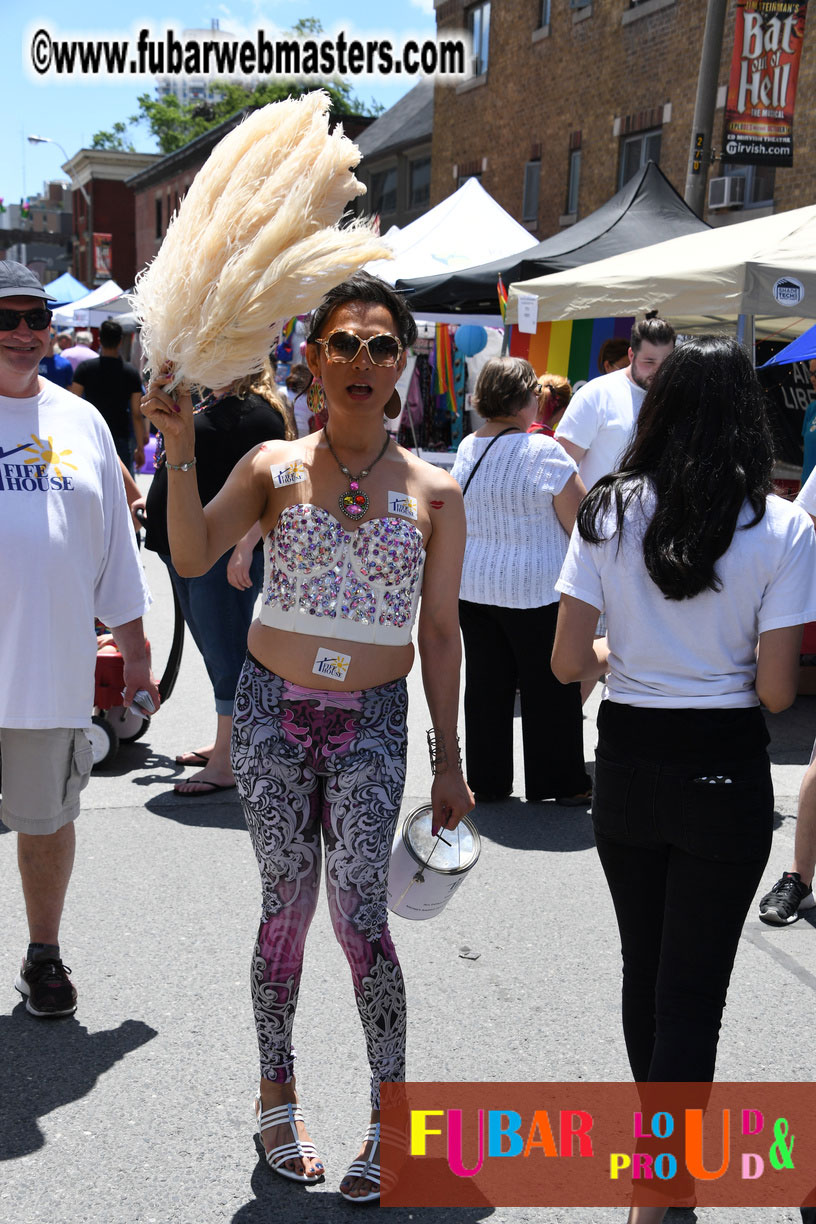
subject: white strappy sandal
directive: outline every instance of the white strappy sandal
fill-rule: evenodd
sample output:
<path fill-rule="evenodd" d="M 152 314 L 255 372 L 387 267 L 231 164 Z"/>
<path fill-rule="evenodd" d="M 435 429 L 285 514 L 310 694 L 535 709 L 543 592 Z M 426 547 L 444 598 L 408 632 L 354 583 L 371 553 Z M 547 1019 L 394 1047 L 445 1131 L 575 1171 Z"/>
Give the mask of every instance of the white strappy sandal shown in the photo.
<path fill-rule="evenodd" d="M 363 1144 L 371 1143 L 371 1149 L 367 1159 L 358 1159 L 352 1162 L 343 1178 L 343 1182 L 352 1179 L 364 1179 L 376 1185 L 376 1189 L 364 1195 L 352 1195 L 343 1190 L 342 1182 L 339 1191 L 343 1198 L 352 1203 L 362 1204 L 379 1200 L 380 1196 L 381 1173 L 379 1161 L 374 1159 L 379 1156 L 380 1138 L 380 1124 L 379 1121 L 370 1124 L 364 1137 Z"/>
<path fill-rule="evenodd" d="M 318 1171 L 313 1174 L 299 1173 L 285 1167 L 285 1161 L 306 1157 L 313 1158 L 317 1157 L 317 1152 L 313 1142 L 300 1140 L 297 1129 L 297 1122 L 304 1122 L 303 1112 L 299 1104 L 287 1103 L 264 1110 L 261 1101 L 260 1094 L 256 1094 L 254 1105 L 259 1135 L 261 1139 L 265 1131 L 281 1125 L 289 1124 L 293 1140 L 265 1152 L 267 1162 L 270 1168 L 281 1176 L 300 1183 L 311 1184 L 318 1182 L 324 1177 L 324 1169 L 321 1165 Z"/>

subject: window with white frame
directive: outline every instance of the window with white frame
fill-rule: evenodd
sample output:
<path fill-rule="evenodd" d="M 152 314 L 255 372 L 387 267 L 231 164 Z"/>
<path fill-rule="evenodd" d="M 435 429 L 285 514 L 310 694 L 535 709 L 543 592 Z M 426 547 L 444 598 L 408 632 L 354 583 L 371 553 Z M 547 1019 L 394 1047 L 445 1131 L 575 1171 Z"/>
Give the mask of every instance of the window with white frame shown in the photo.
<path fill-rule="evenodd" d="M 773 205 L 775 184 L 775 168 L 771 166 L 745 165 L 724 162 L 721 166 L 721 175 L 725 177 L 736 177 L 743 176 L 745 180 L 743 199 L 743 207 L 758 207 Z"/>
<path fill-rule="evenodd" d="M 618 187 L 619 189 L 650 160 L 659 164 L 661 145 L 662 129 L 658 128 L 633 135 L 624 137 L 621 142 L 620 163 Z"/>
<path fill-rule="evenodd" d="M 577 215 L 578 209 L 581 163 L 581 148 L 570 151 L 569 164 L 567 198 L 566 211 L 568 215 Z"/>
<path fill-rule="evenodd" d="M 524 173 L 523 197 L 522 210 L 522 221 L 536 223 L 538 218 L 541 163 L 540 158 L 526 162 Z"/>
<path fill-rule="evenodd" d="M 409 207 L 414 208 L 424 207 L 430 201 L 431 157 L 427 156 L 413 160 L 410 164 L 409 173 Z"/>
<path fill-rule="evenodd" d="M 482 76 L 487 72 L 488 64 L 490 17 L 490 0 L 483 1 L 467 9 L 467 27 L 472 39 L 472 76 Z"/>

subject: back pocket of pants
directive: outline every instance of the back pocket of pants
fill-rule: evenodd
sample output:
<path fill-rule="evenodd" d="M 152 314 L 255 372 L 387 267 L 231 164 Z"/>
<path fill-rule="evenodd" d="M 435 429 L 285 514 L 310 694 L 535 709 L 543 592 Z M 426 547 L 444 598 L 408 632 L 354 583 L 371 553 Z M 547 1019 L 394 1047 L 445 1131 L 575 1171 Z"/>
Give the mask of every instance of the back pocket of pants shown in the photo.
<path fill-rule="evenodd" d="M 629 823 L 627 815 L 631 786 L 635 771 L 633 766 L 611 761 L 601 756 L 596 756 L 592 806 L 593 825 L 597 834 L 608 838 L 625 837 L 629 835 Z"/>
<path fill-rule="evenodd" d="M 773 789 L 767 769 L 752 767 L 740 776 L 732 776 L 730 780 L 693 778 L 682 780 L 681 787 L 682 822 L 678 831 L 678 842 L 690 853 L 706 859 L 734 863 L 746 863 L 766 858 L 770 849 L 773 821 Z"/>

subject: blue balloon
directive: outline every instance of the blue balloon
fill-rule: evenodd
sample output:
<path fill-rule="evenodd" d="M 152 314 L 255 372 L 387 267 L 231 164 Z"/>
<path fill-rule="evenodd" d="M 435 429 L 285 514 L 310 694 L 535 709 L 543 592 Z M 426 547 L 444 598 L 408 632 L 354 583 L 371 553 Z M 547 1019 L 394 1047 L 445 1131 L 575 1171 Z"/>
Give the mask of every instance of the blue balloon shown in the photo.
<path fill-rule="evenodd" d="M 486 346 L 488 337 L 486 329 L 480 325 L 467 324 L 458 327 L 454 336 L 454 346 L 465 356 L 472 356 L 482 351 Z"/>

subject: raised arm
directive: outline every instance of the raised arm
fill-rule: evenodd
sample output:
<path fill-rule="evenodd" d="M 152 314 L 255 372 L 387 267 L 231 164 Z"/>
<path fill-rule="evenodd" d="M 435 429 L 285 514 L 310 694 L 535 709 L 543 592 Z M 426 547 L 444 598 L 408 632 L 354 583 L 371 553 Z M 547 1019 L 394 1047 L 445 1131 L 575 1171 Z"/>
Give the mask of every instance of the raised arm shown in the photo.
<path fill-rule="evenodd" d="M 432 533 L 428 541 L 418 631 L 418 640 L 424 688 L 431 718 L 434 749 L 432 755 L 433 783 L 431 793 L 434 831 L 441 826 L 453 829 L 474 805 L 473 795 L 463 776 L 457 734 L 461 661 L 461 642 L 458 615 L 458 600 L 465 541 L 465 515 L 461 491 L 452 478 L 439 473 L 440 488 L 434 489 L 433 500 L 443 503 L 432 511 Z"/>
<path fill-rule="evenodd" d="M 257 451 L 249 452 L 236 466 L 219 494 L 204 509 L 201 504 L 195 470 L 195 437 L 192 400 L 186 391 L 173 399 L 161 389 L 167 379 L 159 377 L 151 382 L 142 404 L 143 413 L 163 433 L 168 477 L 168 535 L 173 563 L 179 574 L 185 577 L 201 576 L 262 517 L 267 502 L 263 481 L 254 460 Z"/>

